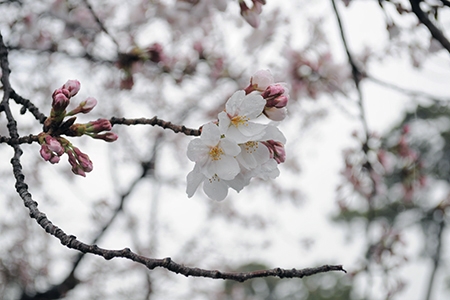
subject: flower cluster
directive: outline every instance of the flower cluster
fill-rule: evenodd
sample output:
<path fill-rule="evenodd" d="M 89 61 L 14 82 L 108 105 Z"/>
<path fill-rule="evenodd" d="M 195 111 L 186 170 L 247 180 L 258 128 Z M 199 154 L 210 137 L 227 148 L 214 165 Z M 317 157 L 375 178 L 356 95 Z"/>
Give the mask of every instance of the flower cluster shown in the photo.
<path fill-rule="evenodd" d="M 100 119 L 83 124 L 75 123 L 76 119 L 75 115 L 80 113 L 87 114 L 96 106 L 97 102 L 95 98 L 89 97 L 83 101 L 74 109 L 67 113 L 66 109 L 70 103 L 70 99 L 77 94 L 80 89 L 80 82 L 76 80 L 69 80 L 60 88 L 55 90 L 52 95 L 52 108 L 49 116 L 44 123 L 44 131 L 38 135 L 38 140 L 41 146 L 40 153 L 43 159 L 53 164 L 58 163 L 62 154 L 67 153 L 73 174 L 84 176 L 93 169 L 93 165 L 87 154 L 82 152 L 61 135 L 74 136 L 78 136 L 87 135 L 93 138 L 111 142 L 117 140 L 118 136 L 110 131 L 112 126 L 108 119 Z M 67 117 L 71 117 L 66 120 L 63 120 Z"/>
<path fill-rule="evenodd" d="M 264 179 L 275 178 L 279 175 L 278 164 L 284 162 L 286 156 L 284 146 L 286 139 L 274 122 L 258 122 L 264 114 L 269 120 L 280 121 L 286 117 L 286 105 L 289 99 L 287 86 L 283 83 L 275 83 L 271 74 L 267 69 L 255 73 L 246 89 L 235 92 L 226 103 L 225 110 L 218 114 L 218 121 L 205 124 L 202 128 L 201 136 L 191 141 L 188 146 L 187 155 L 189 159 L 195 163 L 194 169 L 187 176 L 187 194 L 191 198 L 199 186 L 203 182 L 203 189 L 207 196 L 215 200 L 222 200 L 227 196 L 229 187 L 239 192 L 250 183 L 251 178 L 256 177 Z"/>

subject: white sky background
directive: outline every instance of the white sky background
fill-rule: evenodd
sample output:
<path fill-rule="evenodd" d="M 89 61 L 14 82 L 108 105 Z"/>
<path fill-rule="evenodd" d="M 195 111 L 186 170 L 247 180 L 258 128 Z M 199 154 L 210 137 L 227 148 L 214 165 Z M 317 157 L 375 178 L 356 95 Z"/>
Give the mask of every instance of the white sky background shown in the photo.
<path fill-rule="evenodd" d="M 179 254 L 179 241 L 203 231 L 212 232 L 216 239 L 203 242 L 204 246 L 219 249 L 215 255 L 195 266 L 222 269 L 220 265 L 214 265 L 215 257 L 226 256 L 231 264 L 259 258 L 274 267 L 295 268 L 312 267 L 322 264 L 342 264 L 349 272 L 356 267 L 364 240 L 355 235 L 349 241 L 344 230 L 329 221 L 329 216 L 337 211 L 335 201 L 335 187 L 341 180 L 338 174 L 343 164 L 342 150 L 354 144 L 351 133 L 362 128 L 357 116 L 350 120 L 344 111 L 332 104 L 336 101 L 329 99 L 318 99 L 318 105 L 326 106 L 329 111 L 328 115 L 300 136 L 294 130 L 281 126 L 287 138 L 287 153 L 299 150 L 302 170 L 298 176 L 288 178 L 284 173 L 276 180 L 301 185 L 305 200 L 298 209 L 284 202 L 275 207 L 264 201 L 264 189 L 258 190 L 262 195 L 254 195 L 252 189 L 242 191 L 239 195 L 224 201 L 233 201 L 247 213 L 254 211 L 276 221 L 263 232 L 264 241 L 259 240 L 262 233 L 246 231 L 247 235 L 238 238 L 242 241 L 261 243 L 261 247 L 253 247 L 249 253 L 244 246 L 237 248 L 227 248 L 227 241 L 236 238 L 232 226 L 217 221 L 209 228 L 205 215 L 204 199 L 198 196 L 188 200 L 183 189 L 174 190 L 165 188 L 157 191 L 160 198 L 157 218 L 161 220 L 171 219 L 170 238 L 162 237 L 155 256 L 159 258 L 170 256 L 181 264 L 186 258 Z M 81 223 L 85 228 L 80 227 L 80 219 L 89 217 L 90 209 L 89 198 L 94 199 L 104 193 L 106 186 L 99 190 L 95 185 L 102 181 L 102 176 L 109 176 L 108 162 L 104 152 L 113 151 L 114 145 L 96 141 L 91 151 L 86 151 L 94 162 L 95 169 L 87 178 L 75 178 L 74 182 L 85 187 L 90 197 L 77 196 L 78 189 L 70 191 L 71 185 L 58 180 L 58 171 L 69 166 L 60 164 L 47 169 L 54 178 L 48 189 L 57 199 L 61 189 L 66 192 L 65 203 L 54 204 L 41 202 L 40 209 L 48 213 L 49 218 L 68 233 L 73 233 L 84 241 L 89 241 L 90 222 Z M 374 76 L 406 88 L 424 91 L 437 96 L 448 96 L 447 81 L 449 73 L 448 54 L 442 50 L 419 70 L 412 68 L 408 58 L 403 56 L 388 59 L 380 65 L 375 63 L 368 68 Z M 383 16 L 376 1 L 355 1 L 349 8 L 345 8 L 338 2 L 351 51 L 357 53 L 366 46 L 380 50 L 387 38 Z M 401 114 L 411 103 L 411 98 L 367 81 L 362 84 L 368 123 L 371 131 L 383 133 L 399 120 Z M 347 62 L 330 1 L 292 1 L 307 9 L 304 15 L 313 16 L 323 16 L 326 23 L 327 33 L 336 60 Z M 395 299 L 423 299 L 428 275 L 431 270 L 431 262 L 409 264 L 399 272 L 409 281 L 406 290 Z M 136 192 L 138 199 L 127 204 L 126 211 L 139 216 L 142 226 L 148 226 L 150 204 L 141 201 L 151 199 L 155 189 L 150 184 L 143 184 Z M 178 275 L 169 277 L 173 285 L 165 283 L 164 291 L 171 291 L 174 295 L 160 295 L 160 300 L 182 295 L 183 287 L 222 284 L 208 279 L 186 279 Z M 102 240 L 101 247 L 122 248 L 130 245 L 130 237 L 117 233 L 116 229 L 126 225 L 123 220 L 111 227 L 107 239 Z M 96 89 L 72 70 L 64 70 L 68 78 L 78 78 L 82 83 L 82 92 L 79 101 Z M 408 239 L 408 251 L 417 255 L 420 246 L 412 233 Z M 291 30 L 301 35 L 308 20 L 297 18 L 298 22 L 291 25 Z M 269 0 L 261 18 L 272 12 L 278 1 Z M 300 237 L 313 239 L 314 243 L 309 248 L 299 247 Z M 448 295 L 443 292 L 441 283 L 439 289 L 435 289 L 434 300 L 445 299 Z M 350 113 L 357 111 L 352 101 L 342 101 Z M 168 168 L 167 173 L 178 173 L 182 182 L 186 173 Z M 304 109 L 314 109 L 317 102 L 305 102 Z M 129 111 L 127 117 L 142 117 L 139 107 L 132 116 Z M 64 256 L 73 255 L 73 251 L 64 249 Z M 132 181 L 124 170 L 124 181 Z M 266 248 L 265 240 L 272 240 L 272 245 Z M 99 107 L 103 99 L 101 95 L 92 95 L 99 99 Z M 56 85 L 66 81 L 62 75 Z M 52 241 L 55 247 L 63 247 L 56 241 Z M 63 277 L 66 271 L 62 265 L 60 271 Z M 163 274 L 165 270 L 157 270 L 154 274 Z M 202 124 L 185 124 L 192 127 L 197 127 Z M 128 127 L 123 130 L 142 130 Z M 254 66 L 256 70 L 267 66 Z M 191 138 L 186 136 L 186 146 Z M 365 234 L 362 227 L 359 234 Z M 143 240 L 151 238 L 143 236 Z M 302 37 L 298 37 L 301 44 Z"/>

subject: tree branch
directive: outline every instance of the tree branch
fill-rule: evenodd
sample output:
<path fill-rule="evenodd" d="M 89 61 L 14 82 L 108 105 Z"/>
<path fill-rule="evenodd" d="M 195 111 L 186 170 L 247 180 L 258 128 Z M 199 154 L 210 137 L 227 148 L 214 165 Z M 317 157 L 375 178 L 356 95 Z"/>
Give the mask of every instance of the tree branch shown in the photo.
<path fill-rule="evenodd" d="M 176 125 L 166 121 L 159 119 L 156 116 L 150 119 L 145 118 L 133 119 L 119 118 L 113 117 L 109 120 L 112 126 L 116 125 L 146 125 L 159 126 L 165 129 L 170 129 L 176 133 L 181 132 L 186 135 L 193 136 L 198 136 L 201 134 L 201 130 L 197 129 L 186 128 L 184 125 Z"/>
<path fill-rule="evenodd" d="M 128 248 L 117 250 L 112 250 L 101 248 L 96 245 L 88 245 L 78 240 L 75 236 L 66 234 L 63 230 L 52 223 L 37 207 L 37 202 L 33 201 L 31 195 L 27 190 L 27 185 L 23 182 L 24 176 L 22 173 L 19 158 L 21 153 L 16 151 L 14 157 L 11 161 L 16 179 L 16 190 L 23 200 L 25 205 L 29 209 L 30 214 L 45 231 L 60 240 L 61 244 L 71 249 L 75 249 L 84 253 L 89 253 L 97 255 L 109 260 L 113 258 L 125 258 L 141 264 L 152 270 L 157 267 L 161 267 L 178 274 L 196 277 L 203 277 L 215 279 L 228 279 L 242 282 L 253 278 L 275 276 L 281 278 L 300 278 L 324 272 L 335 271 L 341 271 L 346 272 L 341 265 L 325 265 L 320 267 L 301 269 L 284 269 L 278 268 L 249 272 L 223 272 L 216 270 L 210 270 L 184 266 L 175 262 L 169 257 L 162 259 L 150 258 L 136 254 Z"/>
<path fill-rule="evenodd" d="M 340 34 L 352 71 L 352 75 L 358 95 L 358 105 L 360 112 L 360 118 L 365 136 L 362 144 L 362 148 L 365 158 L 364 164 L 361 167 L 362 171 L 367 174 L 371 182 L 370 193 L 367 197 L 367 202 L 369 207 L 368 216 L 368 220 L 366 229 L 366 233 L 369 233 L 371 222 L 374 218 L 374 199 L 377 192 L 376 185 L 376 181 L 373 174 L 374 169 L 369 159 L 369 143 L 370 135 L 365 112 L 363 94 L 360 86 L 360 82 L 364 75 L 359 69 L 352 55 L 347 42 L 339 11 L 338 10 L 335 0 L 331 0 L 333 8 L 338 24 Z M 372 278 L 370 268 L 370 264 L 367 265 L 369 287 L 371 284 Z M 370 249 L 370 241 L 367 237 L 368 249 Z M 369 256 L 369 261 L 370 263 L 371 256 Z M 368 294 L 370 289 L 367 289 Z"/>
<path fill-rule="evenodd" d="M 392 83 L 383 80 L 370 75 L 366 73 L 365 78 L 383 87 L 388 88 L 407 95 L 413 97 L 419 97 L 423 98 L 428 99 L 434 102 L 446 103 L 450 102 L 450 98 L 440 98 L 422 91 L 413 90 L 401 87 Z"/>
<path fill-rule="evenodd" d="M 0 136 L 0 143 L 6 143 L 9 145 L 15 145 L 27 143 L 30 144 L 34 142 L 38 142 L 38 136 L 30 134 L 31 135 L 15 138 L 11 138 L 3 136 Z"/>
<path fill-rule="evenodd" d="M 442 215 L 442 219 L 437 222 L 436 226 L 438 226 L 437 232 L 436 236 L 437 242 L 434 255 L 432 257 L 433 262 L 433 266 L 431 275 L 429 279 L 425 300 L 430 300 L 434 284 L 436 274 L 439 267 L 441 261 L 442 249 L 442 245 L 443 233 L 445 225 L 445 218 L 444 213 L 445 212 L 441 211 Z"/>
<path fill-rule="evenodd" d="M 20 159 L 23 152 L 18 144 L 13 144 L 12 146 L 14 153 L 11 163 L 16 183 L 15 184 L 16 191 L 22 199 L 29 211 L 30 215 L 46 232 L 60 240 L 61 244 L 71 249 L 77 250 L 83 253 L 89 253 L 100 256 L 108 260 L 115 258 L 125 258 L 141 264 L 151 270 L 158 267 L 164 268 L 175 273 L 187 276 L 202 277 L 217 279 L 228 279 L 242 282 L 253 278 L 274 276 L 282 278 L 300 278 L 324 272 L 335 271 L 341 271 L 346 272 L 341 265 L 324 265 L 320 267 L 301 269 L 284 269 L 278 268 L 248 272 L 223 272 L 216 270 L 210 270 L 184 266 L 175 262 L 169 257 L 161 259 L 150 258 L 139 255 L 128 248 L 117 250 L 112 250 L 101 248 L 94 244 L 92 245 L 86 244 L 80 241 L 73 235 L 68 235 L 60 228 L 52 223 L 45 214 L 38 209 L 38 203 L 32 199 L 32 195 L 29 192 L 22 169 Z M 5 113 L 8 121 L 7 128 L 12 139 L 18 139 L 17 125 L 11 112 L 8 102 L 10 98 L 12 89 L 9 80 L 9 74 L 10 74 L 7 49 L 3 42 L 3 38 L 0 33 L 0 64 L 2 72 L 1 82 L 2 80 L 4 90 L 3 99 L 0 105 Z M 142 124 L 158 125 L 164 128 L 168 128 L 176 132 L 182 132 L 188 135 L 199 135 L 201 131 L 172 124 L 158 119 L 155 117 L 151 119 L 138 119 L 130 120 L 114 118 L 110 119 L 112 124 L 123 124 L 127 125 Z"/>
<path fill-rule="evenodd" d="M 119 49 L 119 44 L 116 39 L 112 36 L 104 25 L 99 18 L 97 14 L 96 14 L 88 0 L 83 0 L 83 1 L 93 16 L 97 24 L 98 24 L 102 31 L 103 31 L 109 36 L 116 46 L 117 48 L 118 51 Z"/>
<path fill-rule="evenodd" d="M 12 90 L 10 98 L 14 100 L 18 104 L 24 105 L 23 106 L 21 110 L 21 114 L 25 114 L 26 110 L 30 111 L 37 120 L 42 124 L 44 124 L 45 119 L 46 120 L 47 116 L 40 112 L 38 108 L 29 100 L 24 98 L 19 95 L 13 90 Z"/>
<path fill-rule="evenodd" d="M 410 0 L 412 10 L 422 24 L 426 26 L 430 32 L 433 38 L 434 38 L 441 43 L 440 44 L 450 53 L 450 43 L 441 30 L 435 26 L 435 25 L 422 10 L 420 7 L 420 2 L 422 2 L 422 0 Z"/>
<path fill-rule="evenodd" d="M 52 286 L 46 291 L 37 293 L 31 296 L 23 292 L 21 300 L 59 299 L 65 295 L 69 291 L 75 288 L 80 281 L 75 275 L 75 272 L 86 253 L 79 253 L 72 265 L 72 268 L 66 278 L 58 284 Z M 134 189 L 141 180 L 154 171 L 157 145 L 159 138 L 157 138 L 153 149 L 153 153 L 151 157 L 148 161 L 142 163 L 142 174 L 134 180 L 126 191 L 120 197 L 119 203 L 113 212 L 110 218 L 103 226 L 92 241 L 91 244 L 96 244 L 105 233 L 123 209 L 125 202 Z"/>
<path fill-rule="evenodd" d="M 341 39 L 347 55 L 348 61 L 351 67 L 352 71 L 352 75 L 358 95 L 358 104 L 360 111 L 360 117 L 363 127 L 366 138 L 366 143 L 369 138 L 369 131 L 365 114 L 362 91 L 360 86 L 360 82 L 363 76 L 363 72 L 360 71 L 350 51 L 345 35 L 340 15 L 336 5 L 335 0 L 331 0 L 333 8 L 338 24 Z"/>

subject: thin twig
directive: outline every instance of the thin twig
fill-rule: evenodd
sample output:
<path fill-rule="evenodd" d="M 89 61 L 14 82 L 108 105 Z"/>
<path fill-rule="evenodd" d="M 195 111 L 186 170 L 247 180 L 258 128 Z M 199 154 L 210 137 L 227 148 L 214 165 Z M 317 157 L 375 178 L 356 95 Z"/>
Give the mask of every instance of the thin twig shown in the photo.
<path fill-rule="evenodd" d="M 427 27 L 433 38 L 440 42 L 440 43 L 450 54 L 450 43 L 443 33 L 428 17 L 422 10 L 420 6 L 420 2 L 422 2 L 422 0 L 410 0 L 411 6 L 413 12 L 417 17 L 421 23 Z"/>
<path fill-rule="evenodd" d="M 363 77 L 363 73 L 359 69 L 350 51 L 345 34 L 342 23 L 340 15 L 336 5 L 335 0 L 331 0 L 334 12 L 337 20 L 341 38 L 347 55 L 348 61 L 351 67 L 352 71 L 352 75 L 358 95 L 358 104 L 360 111 L 360 116 L 366 138 L 366 142 L 369 138 L 369 131 L 367 121 L 365 116 L 365 112 L 363 100 L 363 96 L 362 91 L 360 85 L 361 78 Z"/>
<path fill-rule="evenodd" d="M 444 232 L 445 223 L 444 216 L 442 216 L 442 219 L 438 222 L 437 227 L 438 225 L 438 230 L 436 238 L 437 238 L 437 243 L 436 247 L 435 252 L 432 258 L 433 260 L 433 267 L 431 275 L 429 279 L 429 281 L 426 295 L 425 300 L 430 300 L 434 284 L 436 274 L 441 261 L 442 244 L 443 230 Z"/>
<path fill-rule="evenodd" d="M 159 119 L 156 116 L 150 119 L 144 118 L 133 119 L 119 118 L 113 117 L 109 120 L 112 126 L 117 125 L 146 125 L 159 126 L 165 129 L 170 129 L 176 133 L 181 132 L 186 135 L 193 136 L 199 136 L 202 132 L 198 129 L 194 129 L 188 128 L 183 125 L 176 125 L 166 121 Z"/>
<path fill-rule="evenodd" d="M 117 41 L 110 33 L 104 25 L 102 21 L 101 21 L 88 1 L 89 0 L 83 0 L 83 1 L 95 19 L 95 20 L 100 27 L 102 31 L 103 31 L 109 36 L 116 46 L 117 48 L 118 51 L 119 49 L 119 44 Z"/>
<path fill-rule="evenodd" d="M 369 207 L 367 227 L 365 232 L 369 233 L 369 228 L 374 217 L 374 205 L 373 201 L 376 195 L 376 182 L 373 175 L 374 170 L 369 158 L 368 152 L 370 148 L 368 144 L 370 136 L 364 106 L 364 101 L 362 91 L 360 86 L 360 82 L 363 77 L 363 72 L 360 71 L 352 55 L 347 42 L 339 11 L 338 10 L 335 0 L 331 0 L 333 8 L 338 24 L 340 35 L 347 55 L 348 61 L 352 70 L 353 81 L 354 81 L 358 96 L 358 105 L 360 112 L 360 119 L 362 124 L 365 137 L 362 147 L 362 152 L 363 150 L 366 159 L 362 169 L 367 173 L 371 181 L 371 191 L 367 198 Z M 370 263 L 371 255 L 369 255 L 369 262 L 367 266 L 369 287 L 366 291 L 366 297 L 367 299 L 370 292 L 371 280 L 372 278 L 370 270 Z M 369 236 L 367 237 L 368 249 L 371 249 Z"/>
<path fill-rule="evenodd" d="M 37 120 L 42 124 L 43 124 L 47 117 L 42 113 L 39 110 L 31 101 L 20 96 L 13 90 L 12 90 L 10 98 L 11 97 L 17 104 L 21 104 L 23 106 L 22 109 L 21 113 L 23 114 L 27 111 L 26 110 L 30 111 Z"/>
<path fill-rule="evenodd" d="M 399 86 L 394 84 L 366 74 L 366 78 L 371 81 L 382 86 L 396 91 L 407 95 L 413 97 L 419 97 L 423 98 L 428 99 L 435 102 L 442 102 L 446 103 L 450 102 L 450 98 L 440 98 L 436 96 L 429 94 L 425 92 L 412 90 L 405 88 Z"/>

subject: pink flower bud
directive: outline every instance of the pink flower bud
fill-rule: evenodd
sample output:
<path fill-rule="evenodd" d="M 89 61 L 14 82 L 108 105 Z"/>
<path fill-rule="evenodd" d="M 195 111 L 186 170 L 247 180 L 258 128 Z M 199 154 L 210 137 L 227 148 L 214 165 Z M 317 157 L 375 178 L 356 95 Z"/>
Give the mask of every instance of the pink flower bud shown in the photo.
<path fill-rule="evenodd" d="M 98 119 L 98 120 L 87 123 L 87 132 L 94 133 L 98 133 L 103 131 L 107 131 L 111 130 L 112 126 L 109 120 L 105 119 Z"/>
<path fill-rule="evenodd" d="M 78 165 L 77 161 L 72 151 L 67 151 L 67 153 L 69 160 L 68 158 L 69 163 L 72 167 L 73 169 L 73 167 Z"/>
<path fill-rule="evenodd" d="M 61 89 L 57 89 L 53 92 L 52 97 L 53 98 L 58 94 L 62 94 L 66 96 L 68 98 L 70 98 L 70 94 L 68 90 L 67 89 L 59 88 Z"/>
<path fill-rule="evenodd" d="M 41 157 L 46 161 L 48 161 L 53 164 L 58 163 L 60 159 L 60 156 L 64 153 L 64 149 L 59 142 L 55 138 L 50 136 L 51 135 L 46 135 L 42 141 L 43 143 L 41 146 L 40 153 Z"/>
<path fill-rule="evenodd" d="M 55 164 L 59 162 L 60 160 L 60 156 L 52 156 L 49 161 L 50 163 Z"/>
<path fill-rule="evenodd" d="M 281 108 L 286 106 L 288 102 L 289 97 L 288 95 L 288 91 L 287 87 L 284 86 L 284 84 L 278 84 L 278 83 L 273 85 L 269 85 L 266 89 L 261 95 L 263 98 L 267 100 L 266 105 L 266 107 L 272 107 Z"/>
<path fill-rule="evenodd" d="M 47 145 L 46 144 L 42 144 L 44 145 L 41 145 L 40 154 L 42 158 L 46 161 L 49 161 L 51 159 L 52 155 L 51 151 L 49 150 Z"/>
<path fill-rule="evenodd" d="M 252 0 L 253 4 L 253 6 L 251 10 L 255 11 L 257 14 L 261 14 L 262 10 L 262 7 L 265 3 L 265 1 L 253 0 Z"/>
<path fill-rule="evenodd" d="M 46 135 L 45 138 L 45 142 L 48 147 L 49 151 L 56 153 L 59 157 L 60 156 L 65 153 L 64 149 L 59 141 L 55 138 L 49 135 Z"/>
<path fill-rule="evenodd" d="M 75 153 L 76 158 L 79 163 L 79 164 L 83 170 L 83 171 L 87 172 L 91 172 L 93 169 L 93 164 L 88 155 L 82 152 L 77 148 L 75 147 L 73 150 Z"/>
<path fill-rule="evenodd" d="M 149 55 L 150 62 L 151 61 L 155 63 L 158 63 L 163 61 L 166 60 L 166 57 L 164 53 L 162 45 L 158 43 L 154 43 L 154 44 L 147 48 L 147 52 Z"/>
<path fill-rule="evenodd" d="M 287 111 L 286 107 L 279 108 L 273 107 L 265 107 L 263 112 L 266 117 L 274 121 L 280 121 L 284 120 L 287 115 Z"/>
<path fill-rule="evenodd" d="M 107 132 L 103 134 L 97 134 L 92 137 L 96 139 L 101 139 L 107 142 L 113 142 L 117 140 L 118 139 L 118 135 L 112 132 Z"/>
<path fill-rule="evenodd" d="M 68 90 L 69 94 L 69 98 L 75 96 L 78 92 L 80 89 L 80 85 L 81 85 L 79 81 L 77 80 L 68 80 L 63 86 L 62 88 Z"/>
<path fill-rule="evenodd" d="M 96 99 L 92 97 L 88 97 L 88 98 L 81 102 L 77 107 L 66 114 L 66 116 L 71 116 L 81 113 L 85 114 L 90 112 L 96 105 L 97 104 L 97 100 Z"/>
<path fill-rule="evenodd" d="M 74 147 L 72 151 L 67 151 L 67 153 L 69 157 L 69 162 L 72 167 L 72 172 L 77 175 L 80 175 L 84 177 L 86 176 L 86 172 L 88 172 L 92 171 L 93 167 L 92 161 L 89 159 L 88 155 L 85 154 L 81 152 L 78 148 Z"/>
<path fill-rule="evenodd" d="M 267 87 L 261 95 L 264 99 L 268 99 L 277 97 L 283 95 L 285 92 L 285 88 L 283 85 L 279 84 L 272 84 Z"/>
<path fill-rule="evenodd" d="M 53 94 L 53 98 L 52 107 L 55 112 L 61 112 L 65 110 L 69 104 L 70 103 L 69 99 L 66 95 L 66 93 L 62 92 L 63 90 L 60 92 L 58 92 Z"/>
<path fill-rule="evenodd" d="M 243 17 L 247 22 L 249 24 L 253 27 L 256 28 L 259 26 L 260 20 L 259 16 L 260 12 L 260 11 L 259 7 L 253 5 L 252 9 L 249 9 L 245 2 L 241 1 L 240 1 L 241 14 Z"/>
<path fill-rule="evenodd" d="M 82 110 L 79 112 L 84 113 L 88 113 L 97 105 L 97 101 L 96 99 L 92 97 L 88 97 L 87 99 L 82 102 L 81 102 L 79 106 L 80 106 Z"/>
<path fill-rule="evenodd" d="M 270 158 L 275 159 L 275 161 L 279 164 L 285 162 L 286 154 L 284 147 L 284 145 L 280 142 L 275 141 L 271 140 L 267 140 L 269 141 L 262 142 L 268 149 L 270 153 Z"/>
<path fill-rule="evenodd" d="M 268 100 L 266 103 L 266 107 L 271 107 L 282 108 L 286 106 L 288 102 L 288 97 L 284 95 L 282 95 L 272 100 Z"/>
<path fill-rule="evenodd" d="M 265 91 L 269 85 L 273 84 L 274 82 L 273 76 L 269 70 L 259 70 L 251 77 L 250 81 L 250 85 L 245 89 L 247 95 L 248 94 L 255 90 L 261 92 Z"/>
<path fill-rule="evenodd" d="M 74 174 L 79 175 L 85 177 L 86 177 L 86 173 L 83 171 L 82 167 L 78 165 L 76 165 L 72 166 L 72 169 L 71 169 Z"/>

